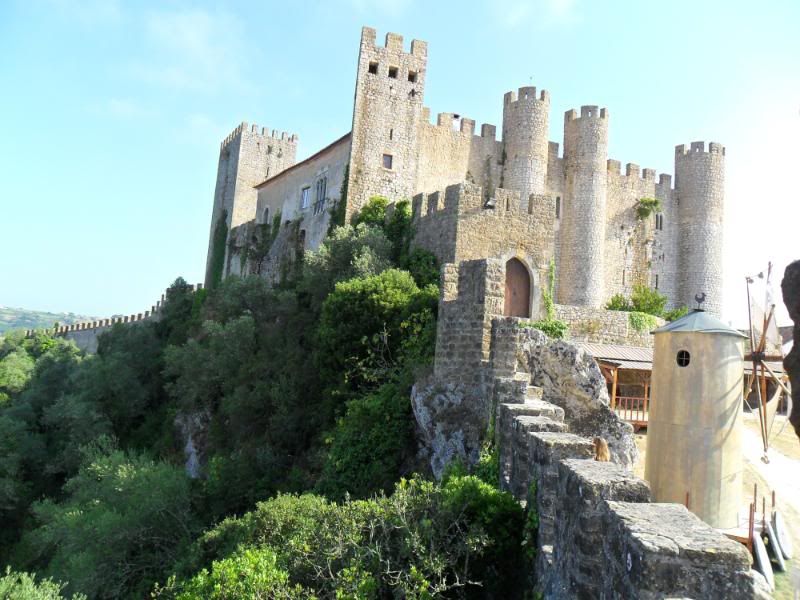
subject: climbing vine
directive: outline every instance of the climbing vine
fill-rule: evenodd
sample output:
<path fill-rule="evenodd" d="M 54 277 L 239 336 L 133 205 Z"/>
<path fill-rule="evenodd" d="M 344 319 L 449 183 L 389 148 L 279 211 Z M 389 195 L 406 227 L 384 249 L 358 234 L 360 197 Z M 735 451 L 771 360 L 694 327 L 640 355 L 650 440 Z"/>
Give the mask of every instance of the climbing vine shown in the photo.
<path fill-rule="evenodd" d="M 645 198 L 640 198 L 635 207 L 638 220 L 644 220 L 652 214 L 662 211 L 662 204 L 660 200 L 656 198 Z"/>
<path fill-rule="evenodd" d="M 223 210 L 218 219 L 215 225 L 212 241 L 212 251 L 210 265 L 209 287 L 214 288 L 221 282 L 224 268 L 226 248 L 226 243 L 228 234 L 227 219 L 227 211 Z"/>

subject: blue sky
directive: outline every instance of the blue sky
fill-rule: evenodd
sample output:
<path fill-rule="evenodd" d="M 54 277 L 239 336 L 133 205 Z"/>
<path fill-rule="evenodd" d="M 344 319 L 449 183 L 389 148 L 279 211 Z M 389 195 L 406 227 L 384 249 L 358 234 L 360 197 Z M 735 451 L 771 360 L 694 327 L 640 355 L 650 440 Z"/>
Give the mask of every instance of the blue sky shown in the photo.
<path fill-rule="evenodd" d="M 551 92 L 551 140 L 562 142 L 563 111 L 587 103 L 610 108 L 610 157 L 672 174 L 674 145 L 696 140 L 719 141 L 727 145 L 726 315 L 738 323 L 744 314 L 743 276 L 761 269 L 770 258 L 780 267 L 800 257 L 798 173 L 800 162 L 800 1 L 679 1 L 490 0 L 477 2 L 424 2 L 420 0 L 351 0 L 316 2 L 124 2 L 113 0 L 10 0 L 0 3 L 0 207 L 0 305 L 104 316 L 147 309 L 178 274 L 195 283 L 203 276 L 219 141 L 242 120 L 299 134 L 301 159 L 349 130 L 360 27 L 376 26 L 380 40 L 387 30 L 429 41 L 426 104 L 433 112 L 453 112 L 500 126 L 503 92 L 530 83 Z"/>

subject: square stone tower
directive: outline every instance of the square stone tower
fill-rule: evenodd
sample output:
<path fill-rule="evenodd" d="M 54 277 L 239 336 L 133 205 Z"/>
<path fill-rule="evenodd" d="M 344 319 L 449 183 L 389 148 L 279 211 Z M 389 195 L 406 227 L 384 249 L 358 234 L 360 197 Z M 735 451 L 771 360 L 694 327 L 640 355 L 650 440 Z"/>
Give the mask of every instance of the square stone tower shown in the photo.
<path fill-rule="evenodd" d="M 423 102 L 427 57 L 427 43 L 417 40 L 411 42 L 410 53 L 404 52 L 402 35 L 387 33 L 384 47 L 376 46 L 376 30 L 364 26 L 362 33 L 356 81 L 346 215 L 348 220 L 372 195 L 383 195 L 393 200 L 410 199 L 415 191 L 419 149 L 418 132 L 423 116 Z"/>

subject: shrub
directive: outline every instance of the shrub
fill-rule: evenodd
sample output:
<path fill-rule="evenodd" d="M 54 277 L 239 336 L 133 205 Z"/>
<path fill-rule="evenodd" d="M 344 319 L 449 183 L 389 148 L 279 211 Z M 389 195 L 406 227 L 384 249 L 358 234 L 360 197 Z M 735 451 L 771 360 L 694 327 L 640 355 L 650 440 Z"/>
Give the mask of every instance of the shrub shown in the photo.
<path fill-rule="evenodd" d="M 365 497 L 379 491 L 389 492 L 400 476 L 402 463 L 414 453 L 413 421 L 408 388 L 394 383 L 386 383 L 374 393 L 348 402 L 346 414 L 338 421 L 332 434 L 323 472 L 318 488 L 321 492 L 332 498 L 342 498 L 348 493 L 355 497 Z"/>
<path fill-rule="evenodd" d="M 434 254 L 421 248 L 415 248 L 408 256 L 405 262 L 402 266 L 408 270 L 419 287 L 424 287 L 428 285 L 434 285 L 438 286 L 440 278 L 440 266 L 438 260 Z"/>
<path fill-rule="evenodd" d="M 362 224 L 376 226 L 383 228 L 386 223 L 386 210 L 389 202 L 388 199 L 382 196 L 373 196 L 367 202 L 353 218 L 351 223 L 355 226 Z"/>
<path fill-rule="evenodd" d="M 67 599 L 61 593 L 66 585 L 47 579 L 41 580 L 37 583 L 34 575 L 22 572 L 14 572 L 7 566 L 5 573 L 0 579 L 0 597 L 4 600 L 63 600 Z M 76 594 L 69 597 L 73 600 L 86 600 L 86 595 Z"/>
<path fill-rule="evenodd" d="M 665 312 L 663 316 L 665 320 L 669 322 L 674 321 L 688 314 L 689 310 L 687 306 L 682 306 Z"/>
<path fill-rule="evenodd" d="M 401 200 L 395 204 L 394 209 L 384 228 L 387 236 L 392 245 L 392 251 L 391 258 L 395 265 L 404 266 L 408 258 L 410 248 L 410 244 L 413 237 L 412 215 L 410 203 L 406 200 Z"/>
<path fill-rule="evenodd" d="M 566 335 L 569 328 L 568 324 L 560 320 L 554 319 L 546 319 L 528 323 L 522 323 L 521 326 L 528 327 L 542 331 L 551 339 L 563 339 Z"/>
<path fill-rule="evenodd" d="M 644 220 L 649 216 L 654 213 L 660 212 L 662 209 L 662 204 L 660 200 L 656 198 L 640 198 L 636 205 L 637 218 L 640 220 Z"/>
<path fill-rule="evenodd" d="M 30 533 L 29 543 L 50 559 L 47 573 L 69 580 L 69 588 L 83 592 L 94 598 L 114 598 L 130 595 L 142 596 L 169 565 L 173 564 L 194 535 L 195 529 L 190 507 L 189 482 L 180 468 L 164 463 L 158 463 L 140 455 L 115 450 L 109 451 L 105 442 L 87 450 L 86 461 L 76 476 L 67 481 L 64 487 L 65 499 L 60 502 L 48 500 L 35 504 L 33 511 L 40 526 Z"/>
<path fill-rule="evenodd" d="M 651 330 L 657 326 L 656 318 L 652 315 L 646 313 L 635 311 L 631 311 L 629 314 L 629 323 L 632 328 L 639 332 L 646 332 Z"/>
<path fill-rule="evenodd" d="M 631 304 L 629 300 L 622 294 L 618 293 L 613 295 L 610 300 L 606 305 L 606 309 L 616 311 L 628 311 L 632 310 Z"/>
<path fill-rule="evenodd" d="M 658 317 L 662 315 L 666 304 L 667 298 L 656 290 L 642 284 L 633 285 L 633 290 L 631 296 L 631 310 L 644 313 Z"/>

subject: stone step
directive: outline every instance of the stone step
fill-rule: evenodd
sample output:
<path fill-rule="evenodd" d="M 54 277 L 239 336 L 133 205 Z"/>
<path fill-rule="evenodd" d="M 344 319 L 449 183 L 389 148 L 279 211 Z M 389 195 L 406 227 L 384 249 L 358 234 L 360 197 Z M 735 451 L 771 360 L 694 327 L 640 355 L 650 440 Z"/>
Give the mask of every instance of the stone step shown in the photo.
<path fill-rule="evenodd" d="M 540 400 L 531 400 L 521 404 L 501 404 L 501 412 L 509 415 L 512 419 L 521 416 L 537 416 L 546 417 L 558 422 L 564 422 L 564 410 L 556 405 Z"/>
<path fill-rule="evenodd" d="M 514 429 L 520 432 L 526 433 L 531 431 L 544 432 L 566 432 L 567 428 L 566 424 L 562 422 L 553 420 L 552 418 L 545 416 L 539 416 L 521 415 L 514 418 Z"/>

